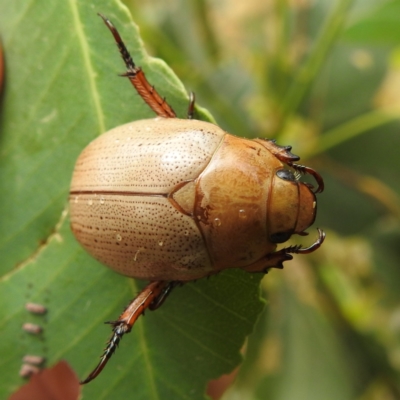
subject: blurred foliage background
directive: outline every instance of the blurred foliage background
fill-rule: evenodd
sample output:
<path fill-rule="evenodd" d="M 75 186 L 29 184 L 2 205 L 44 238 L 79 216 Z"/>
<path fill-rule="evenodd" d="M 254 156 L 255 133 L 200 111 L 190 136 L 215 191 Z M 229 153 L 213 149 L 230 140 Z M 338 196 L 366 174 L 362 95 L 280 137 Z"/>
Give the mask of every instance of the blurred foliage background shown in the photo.
<path fill-rule="evenodd" d="M 319 198 L 317 224 L 328 233 L 323 247 L 311 256 L 298 256 L 282 271 L 273 271 L 261 282 L 268 304 L 248 342 L 244 363 L 235 382 L 224 395 L 223 399 L 363 399 L 400 399 L 400 187 L 398 150 L 400 146 L 400 23 L 400 2 L 396 0 L 248 0 L 244 2 L 203 0 L 125 0 L 138 24 L 147 49 L 152 55 L 163 58 L 183 81 L 186 87 L 196 93 L 198 104 L 207 107 L 222 127 L 231 133 L 242 136 L 276 138 L 280 144 L 293 146 L 294 153 L 302 156 L 302 162 L 317 169 L 325 179 L 326 190 Z M 316 233 L 310 229 L 310 243 Z"/>
<path fill-rule="evenodd" d="M 222 128 L 237 136 L 276 138 L 279 144 L 293 146 L 293 152 L 325 177 L 325 192 L 319 196 L 317 225 L 328 233 L 323 247 L 309 256 L 297 256 L 281 271 L 273 270 L 261 281 L 267 305 L 244 349 L 245 358 L 235 381 L 223 395 L 223 399 L 315 400 L 400 400 L 400 265 L 399 192 L 400 46 L 400 0 L 211 0 L 125 0 L 149 53 L 165 60 L 197 98 L 197 104 L 208 109 Z M 51 296 L 45 340 L 37 344 L 38 351 L 48 352 L 50 365 L 63 358 L 70 362 L 80 376 L 90 368 L 108 331 L 99 329 L 101 321 L 113 319 L 139 285 L 100 266 L 80 249 L 69 232 L 65 208 L 70 176 L 76 156 L 93 137 L 123 122 L 153 115 L 125 81 L 114 79 L 122 64 L 96 12 L 101 11 L 117 21 L 129 48 L 135 50 L 135 59 L 174 105 L 179 115 L 184 115 L 187 101 L 179 82 L 162 63 L 145 58 L 133 25 L 117 1 L 101 0 L 67 2 L 49 0 L 44 8 L 38 1 L 0 1 L 0 25 L 7 69 L 2 101 L 0 171 L 2 218 L 1 224 L 0 341 L 0 394 L 9 393 L 23 384 L 17 375 L 21 354 L 33 339 L 22 338 L 20 322 L 26 318 L 27 287 L 33 294 L 33 300 Z M 203 382 L 238 363 L 236 351 L 261 306 L 257 297 L 258 277 L 236 271 L 181 287 L 158 313 L 140 320 L 124 348 L 114 356 L 114 367 L 104 370 L 102 380 L 84 389 L 85 398 L 170 398 L 164 393 L 173 393 L 180 398 L 203 398 Z M 303 244 L 311 244 L 317 234 L 314 226 Z M 91 91 L 98 94 L 97 105 L 92 103 Z M 203 111 L 197 117 L 208 118 Z"/>

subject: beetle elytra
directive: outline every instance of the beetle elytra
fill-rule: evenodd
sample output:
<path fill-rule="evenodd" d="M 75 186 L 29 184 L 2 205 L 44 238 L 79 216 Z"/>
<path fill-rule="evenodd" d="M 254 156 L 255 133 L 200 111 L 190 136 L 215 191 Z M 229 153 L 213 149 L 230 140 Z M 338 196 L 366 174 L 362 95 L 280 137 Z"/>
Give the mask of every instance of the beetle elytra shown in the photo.
<path fill-rule="evenodd" d="M 152 119 L 135 121 L 113 129 L 97 138 L 84 149 L 77 161 L 72 180 L 70 194 L 71 227 L 76 238 L 92 256 L 121 274 L 150 281 L 116 321 L 112 322 L 113 334 L 97 367 L 82 383 L 88 383 L 101 372 L 124 334 L 130 331 L 137 318 L 147 309 L 153 310 L 159 307 L 174 287 L 182 283 L 211 275 L 228 268 L 240 268 L 249 272 L 266 272 L 271 268 L 283 268 L 282 263 L 293 258 L 291 253 L 306 254 L 315 251 L 323 242 L 326 234 L 318 228 L 318 238 L 310 247 L 292 246 L 276 251 L 277 244 L 285 242 L 294 234 L 307 235 L 305 231 L 314 221 L 316 214 L 316 193 L 322 192 L 324 186 L 322 177 L 311 168 L 297 164 L 299 157 L 290 152 L 291 148 L 278 146 L 274 141 L 262 139 L 249 140 L 230 135 L 214 124 L 193 119 L 194 109 L 194 95 L 190 96 L 188 119 L 178 119 L 173 109 L 148 82 L 141 68 L 135 65 L 117 30 L 108 19 L 100 15 L 114 37 L 127 69 L 125 74 L 143 99 L 159 117 Z M 318 187 L 300 181 L 301 173 L 313 175 Z"/>

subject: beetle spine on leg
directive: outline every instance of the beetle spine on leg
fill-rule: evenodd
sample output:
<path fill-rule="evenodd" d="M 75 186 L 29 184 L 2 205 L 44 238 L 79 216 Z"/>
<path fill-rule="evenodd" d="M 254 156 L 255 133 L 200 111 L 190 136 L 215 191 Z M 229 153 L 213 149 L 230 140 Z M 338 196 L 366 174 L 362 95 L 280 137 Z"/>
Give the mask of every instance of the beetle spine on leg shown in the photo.
<path fill-rule="evenodd" d="M 317 228 L 318 233 L 319 235 L 317 239 L 313 244 L 308 247 L 305 248 L 300 245 L 298 245 L 290 246 L 284 249 L 286 253 L 303 254 L 307 254 L 311 253 L 315 251 L 321 246 L 325 239 L 326 235 L 324 231 L 319 228 Z"/>
<path fill-rule="evenodd" d="M 113 326 L 113 333 L 108 342 L 100 361 L 94 370 L 89 375 L 86 379 L 80 382 L 81 384 L 85 384 L 96 378 L 104 368 L 107 363 L 117 348 L 120 341 L 125 333 L 129 333 L 139 316 L 143 314 L 146 309 L 155 310 L 162 304 L 175 286 L 181 282 L 169 281 L 156 281 L 150 283 L 135 297 L 116 321 L 106 322 Z"/>
<path fill-rule="evenodd" d="M 120 76 L 128 77 L 131 82 L 141 97 L 158 116 L 168 118 L 176 118 L 176 114 L 170 105 L 166 102 L 165 98 L 161 97 L 156 90 L 147 80 L 141 68 L 136 66 L 122 39 L 114 25 L 106 17 L 99 13 L 100 16 L 113 35 L 128 71 Z"/>

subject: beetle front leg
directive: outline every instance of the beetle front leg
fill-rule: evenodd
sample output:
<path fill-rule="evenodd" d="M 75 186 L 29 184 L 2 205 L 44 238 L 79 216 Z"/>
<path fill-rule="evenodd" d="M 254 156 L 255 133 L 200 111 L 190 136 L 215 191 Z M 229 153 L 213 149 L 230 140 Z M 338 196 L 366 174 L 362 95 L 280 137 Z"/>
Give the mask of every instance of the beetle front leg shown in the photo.
<path fill-rule="evenodd" d="M 260 272 L 267 273 L 269 269 L 274 268 L 283 269 L 283 262 L 293 259 L 293 256 L 290 254 L 308 254 L 313 252 L 321 246 L 325 239 L 326 234 L 321 229 L 317 228 L 319 236 L 315 242 L 310 246 L 305 248 L 300 245 L 290 246 L 282 249 L 273 253 L 267 254 L 266 256 L 252 264 L 243 269 L 248 272 Z"/>
<path fill-rule="evenodd" d="M 316 181 L 318 186 L 314 193 L 321 193 L 324 189 L 324 184 L 323 179 L 320 174 L 313 169 L 309 167 L 302 165 L 294 163 L 300 160 L 300 157 L 292 153 L 291 152 L 292 146 L 281 146 L 276 144 L 275 140 L 265 139 L 255 139 L 260 143 L 262 143 L 264 147 L 265 147 L 282 162 L 293 168 L 297 171 L 299 171 L 304 174 L 309 174 L 314 177 Z"/>
<path fill-rule="evenodd" d="M 139 94 L 154 112 L 159 116 L 167 118 L 176 118 L 176 114 L 170 105 L 166 102 L 165 98 L 162 98 L 151 84 L 147 80 L 141 68 L 135 65 L 130 54 L 127 49 L 118 31 L 112 23 L 106 17 L 99 13 L 100 16 L 113 35 L 127 69 L 126 73 L 121 75 L 129 78 L 129 79 Z"/>
<path fill-rule="evenodd" d="M 299 171 L 304 174 L 310 174 L 316 181 L 318 186 L 314 193 L 319 193 L 323 192 L 324 188 L 324 183 L 323 179 L 320 174 L 313 169 L 309 167 L 302 165 L 294 163 L 288 163 L 291 167 L 298 171 Z"/>
<path fill-rule="evenodd" d="M 81 384 L 85 384 L 96 378 L 104 368 L 108 361 L 115 351 L 120 341 L 125 333 L 129 333 L 139 316 L 143 314 L 146 309 L 154 310 L 162 305 L 166 298 L 174 287 L 181 282 L 169 281 L 156 281 L 148 284 L 132 301 L 116 321 L 106 322 L 113 326 L 113 334 L 109 340 L 100 361 L 94 370 L 89 375 L 86 379 L 80 382 Z"/>
<path fill-rule="evenodd" d="M 261 259 L 250 265 L 244 268 L 245 271 L 253 273 L 257 272 L 268 273 L 269 269 L 274 268 L 283 269 L 283 262 L 288 261 L 293 259 L 293 256 L 286 251 L 286 249 L 282 249 L 276 252 L 268 254 Z"/>

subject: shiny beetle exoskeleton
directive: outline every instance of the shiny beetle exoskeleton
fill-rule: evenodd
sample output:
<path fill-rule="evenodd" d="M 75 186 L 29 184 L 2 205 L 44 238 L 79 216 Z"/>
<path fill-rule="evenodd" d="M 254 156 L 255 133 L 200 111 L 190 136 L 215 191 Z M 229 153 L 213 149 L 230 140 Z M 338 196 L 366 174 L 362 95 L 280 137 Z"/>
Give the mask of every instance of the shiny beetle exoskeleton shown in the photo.
<path fill-rule="evenodd" d="M 294 234 L 305 235 L 305 231 L 314 221 L 316 214 L 316 194 L 323 191 L 323 181 L 320 175 L 311 168 L 296 164 L 300 158 L 290 152 L 291 148 L 278 146 L 273 141 L 261 139 L 252 140 L 235 137 L 213 124 L 193 119 L 194 95 L 190 100 L 187 120 L 177 119 L 174 111 L 148 82 L 142 70 L 134 64 L 117 30 L 107 18 L 101 16 L 113 35 L 127 68 L 126 75 L 144 100 L 159 117 L 154 119 L 140 120 L 115 128 L 96 139 L 85 148 L 78 159 L 73 175 L 70 193 L 71 227 L 77 239 L 92 256 L 121 274 L 150 281 L 116 321 L 112 322 L 113 334 L 97 367 L 82 383 L 87 383 L 99 374 L 116 348 L 123 334 L 129 332 L 137 318 L 148 308 L 153 310 L 159 307 L 173 288 L 182 283 L 211 275 L 227 268 L 240 268 L 250 272 L 266 272 L 271 268 L 281 268 L 284 261 L 292 259 L 291 253 L 304 254 L 315 251 L 322 243 L 326 234 L 318 228 L 318 239 L 311 247 L 292 246 L 276 251 L 277 244 L 285 242 Z M 312 174 L 318 184 L 314 192 L 312 185 L 299 181 L 300 173 Z"/>

